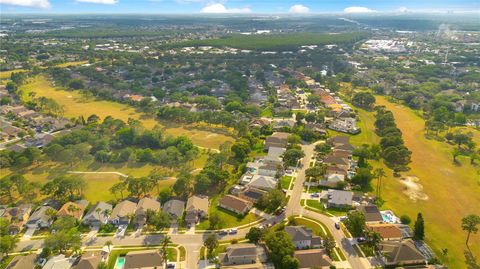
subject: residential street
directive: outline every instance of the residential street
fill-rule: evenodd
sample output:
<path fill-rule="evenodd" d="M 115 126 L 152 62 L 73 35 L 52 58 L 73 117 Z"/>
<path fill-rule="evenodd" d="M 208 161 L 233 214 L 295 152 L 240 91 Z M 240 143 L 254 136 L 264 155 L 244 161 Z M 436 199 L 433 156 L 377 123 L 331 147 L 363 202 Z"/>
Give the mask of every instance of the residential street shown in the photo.
<path fill-rule="evenodd" d="M 269 223 L 273 224 L 278 223 L 290 216 L 303 216 L 315 219 L 325 224 L 334 237 L 338 245 L 346 255 L 352 269 L 363 269 L 372 268 L 371 262 L 366 258 L 362 258 L 358 256 L 349 240 L 342 231 L 335 228 L 335 219 L 309 210 L 302 207 L 300 203 L 302 195 L 305 178 L 305 171 L 308 167 L 313 156 L 316 143 L 302 146 L 305 156 L 302 161 L 302 165 L 297 171 L 297 175 L 285 213 L 278 216 L 273 216 L 258 224 L 265 225 Z M 83 240 L 83 247 L 99 247 L 104 246 L 107 241 L 111 240 L 114 245 L 120 246 L 159 245 L 163 235 L 144 235 L 134 236 L 133 235 L 118 237 L 85 237 Z M 199 251 L 203 243 L 204 239 L 208 237 L 209 233 L 201 234 L 169 234 L 173 243 L 184 246 L 186 250 L 186 263 L 187 269 L 196 269 L 199 258 Z M 43 239 L 19 241 L 16 251 L 26 251 L 41 248 L 43 243 Z M 224 241 L 234 239 L 240 239 L 244 238 L 250 227 L 239 229 L 237 234 L 219 237 L 219 240 Z"/>

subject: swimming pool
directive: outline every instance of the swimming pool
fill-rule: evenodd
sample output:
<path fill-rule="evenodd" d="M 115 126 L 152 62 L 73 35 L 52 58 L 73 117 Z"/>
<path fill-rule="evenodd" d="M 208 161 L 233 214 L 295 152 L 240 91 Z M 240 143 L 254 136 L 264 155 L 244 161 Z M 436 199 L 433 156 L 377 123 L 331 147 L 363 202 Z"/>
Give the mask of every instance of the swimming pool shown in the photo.
<path fill-rule="evenodd" d="M 391 210 L 380 211 L 383 221 L 383 222 L 388 223 L 400 223 L 400 219 L 396 216 L 395 215 Z"/>
<path fill-rule="evenodd" d="M 125 261 L 125 257 L 118 257 L 116 262 L 115 265 L 114 269 L 123 269 L 124 267 Z"/>

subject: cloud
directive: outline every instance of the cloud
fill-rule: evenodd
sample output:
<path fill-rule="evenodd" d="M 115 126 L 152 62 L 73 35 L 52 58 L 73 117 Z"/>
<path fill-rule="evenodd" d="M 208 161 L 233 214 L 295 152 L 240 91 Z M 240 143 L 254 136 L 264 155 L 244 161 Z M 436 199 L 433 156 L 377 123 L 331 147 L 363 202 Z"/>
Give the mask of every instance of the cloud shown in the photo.
<path fill-rule="evenodd" d="M 49 0 L 0 0 L 0 4 L 5 4 L 10 5 L 27 7 L 42 8 L 50 8 L 51 6 Z"/>
<path fill-rule="evenodd" d="M 305 6 L 300 4 L 296 4 L 296 5 L 291 6 L 289 10 L 290 13 L 298 13 L 296 14 L 302 13 L 306 13 L 310 12 L 310 10 L 309 8 Z"/>
<path fill-rule="evenodd" d="M 118 3 L 118 0 L 76 0 L 76 2 L 88 3 L 99 4 L 112 5 Z"/>
<path fill-rule="evenodd" d="M 344 9 L 344 12 L 347 13 L 368 13 L 375 12 L 375 11 L 366 7 L 352 6 L 353 7 L 348 7 Z"/>
<path fill-rule="evenodd" d="M 248 7 L 240 8 L 230 8 L 232 9 L 226 8 L 223 4 L 217 3 L 213 3 L 215 4 L 210 4 L 201 9 L 200 13 L 215 13 L 219 14 L 224 13 L 250 13 L 251 11 L 252 10 Z"/>
<path fill-rule="evenodd" d="M 409 9 L 406 7 L 400 7 L 400 9 L 399 7 L 397 11 L 400 12 L 404 13 L 409 12 Z"/>

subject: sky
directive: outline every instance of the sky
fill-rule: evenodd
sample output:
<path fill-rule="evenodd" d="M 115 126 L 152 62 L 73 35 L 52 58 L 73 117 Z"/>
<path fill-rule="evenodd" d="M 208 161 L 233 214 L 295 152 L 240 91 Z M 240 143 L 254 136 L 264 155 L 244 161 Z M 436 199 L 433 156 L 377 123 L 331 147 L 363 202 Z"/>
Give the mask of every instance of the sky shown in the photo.
<path fill-rule="evenodd" d="M 171 14 L 219 14 L 230 13 L 234 14 L 277 13 L 304 14 L 329 13 L 357 13 L 400 12 L 404 13 L 413 12 L 471 12 L 480 13 L 480 0 L 375 0 L 0 0 L 0 14 L 5 13 L 43 13 L 66 14 L 89 13 L 148 13 Z"/>

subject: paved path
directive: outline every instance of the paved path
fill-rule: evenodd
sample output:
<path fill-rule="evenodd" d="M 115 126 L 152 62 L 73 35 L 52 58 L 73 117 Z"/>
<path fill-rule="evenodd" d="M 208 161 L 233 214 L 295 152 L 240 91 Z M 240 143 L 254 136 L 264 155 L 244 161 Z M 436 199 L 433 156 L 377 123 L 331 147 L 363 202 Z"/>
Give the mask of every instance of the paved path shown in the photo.
<path fill-rule="evenodd" d="M 75 174 L 114 174 L 125 178 L 130 177 L 127 175 L 119 172 L 113 171 L 107 171 L 103 172 L 99 171 L 98 172 L 90 171 L 69 171 L 66 173 Z"/>

